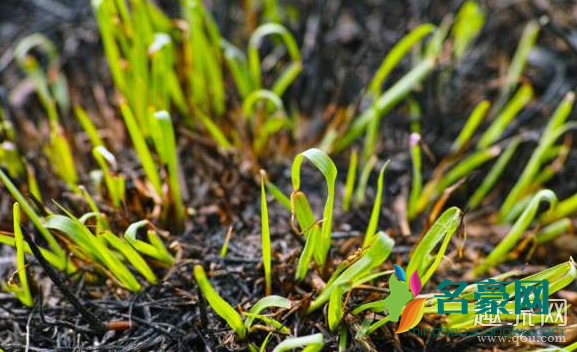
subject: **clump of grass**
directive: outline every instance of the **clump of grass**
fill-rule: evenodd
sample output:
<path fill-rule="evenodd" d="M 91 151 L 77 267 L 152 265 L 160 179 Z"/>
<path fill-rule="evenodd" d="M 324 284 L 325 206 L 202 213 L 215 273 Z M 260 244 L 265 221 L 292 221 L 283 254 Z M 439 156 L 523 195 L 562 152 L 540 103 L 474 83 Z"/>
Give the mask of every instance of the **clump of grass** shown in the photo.
<path fill-rule="evenodd" d="M 395 242 L 385 233 L 381 232 L 376 235 L 374 240 L 369 247 L 365 248 L 362 252 L 344 262 L 337 268 L 324 288 L 308 308 L 309 313 L 319 308 L 330 299 L 332 304 L 329 304 L 329 325 L 333 330 L 337 327 L 342 317 L 342 304 L 341 302 L 343 294 L 352 288 L 365 282 L 372 280 L 383 273 L 372 274 L 372 270 L 380 266 L 387 258 L 391 252 Z"/>
<path fill-rule="evenodd" d="M 91 198 L 84 188 L 78 189 L 85 197 L 94 211 L 77 218 L 68 211 L 61 207 L 65 215 L 60 215 L 49 212 L 44 216 L 39 216 L 6 175 L 0 169 L 0 178 L 13 196 L 17 201 L 13 213 L 14 219 L 19 223 L 21 206 L 27 216 L 31 220 L 50 247 L 50 250 L 40 247 L 40 251 L 47 261 L 56 268 L 71 274 L 76 273 L 79 263 L 89 263 L 94 266 L 98 272 L 107 276 L 120 286 L 132 291 L 139 291 L 142 286 L 130 270 L 127 263 L 133 266 L 148 282 L 156 283 L 157 279 L 142 255 L 146 255 L 167 266 L 173 265 L 174 260 L 153 228 L 147 230 L 148 242 L 136 239 L 138 230 L 151 225 L 148 221 L 137 222 L 129 226 L 124 234 L 124 238 L 120 238 L 112 232 Z M 20 229 L 15 227 L 15 239 L 0 234 L 0 243 L 15 246 L 18 253 L 30 252 L 30 246 L 18 236 Z M 97 225 L 94 233 L 87 224 L 91 219 L 95 219 Z M 64 248 L 71 253 L 71 260 L 66 256 Z M 58 242 L 57 238 L 64 238 Z M 58 234 L 55 238 L 54 233 Z"/>
<path fill-rule="evenodd" d="M 527 193 L 529 188 L 533 188 L 541 169 L 547 158 L 547 153 L 551 152 L 557 139 L 571 129 L 574 129 L 577 125 L 573 122 L 566 122 L 567 119 L 574 105 L 575 95 L 573 92 L 568 92 L 557 109 L 553 114 L 543 133 L 538 145 L 531 156 L 513 188 L 507 196 L 501 207 L 499 214 L 499 218 L 502 222 L 508 216 L 516 202 L 520 200 L 521 196 Z"/>
<path fill-rule="evenodd" d="M 34 84 L 39 99 L 47 114 L 50 130 L 50 137 L 48 143 L 44 146 L 44 151 L 50 162 L 53 169 L 63 181 L 67 183 L 73 190 L 77 190 L 76 184 L 78 180 L 78 176 L 71 148 L 60 122 L 59 109 L 65 113 L 69 108 L 67 85 L 65 78 L 59 71 L 59 58 L 56 48 L 50 40 L 41 34 L 33 34 L 19 41 L 14 50 L 15 57 L 20 66 Z M 36 58 L 29 53 L 34 49 L 39 51 L 47 56 L 48 62 L 46 73 Z"/>
<path fill-rule="evenodd" d="M 8 176 L 0 169 L 0 178 L 7 189 L 16 200 L 28 218 L 42 235 L 53 252 L 53 260 L 52 264 L 61 270 L 63 270 L 66 266 L 66 256 L 64 251 L 53 235 L 48 231 L 44 225 L 44 223 L 18 189 L 12 182 Z"/>

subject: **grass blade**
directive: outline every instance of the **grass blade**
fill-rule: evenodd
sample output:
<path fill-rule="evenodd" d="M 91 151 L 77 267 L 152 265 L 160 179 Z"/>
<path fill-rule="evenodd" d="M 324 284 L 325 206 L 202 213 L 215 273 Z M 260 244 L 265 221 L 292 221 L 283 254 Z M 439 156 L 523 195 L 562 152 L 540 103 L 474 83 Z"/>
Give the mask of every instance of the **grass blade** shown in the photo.
<path fill-rule="evenodd" d="M 517 92 L 505 107 L 502 112 L 498 115 L 486 131 L 480 138 L 477 146 L 479 149 L 483 149 L 487 148 L 499 139 L 501 135 L 509 124 L 515 117 L 527 104 L 533 96 L 533 88 L 528 84 L 523 84 Z"/>
<path fill-rule="evenodd" d="M 257 315 L 261 313 L 265 309 L 274 307 L 286 309 L 291 309 L 291 301 L 283 297 L 275 295 L 270 295 L 259 300 L 248 312 L 253 315 Z M 254 316 L 247 316 L 244 323 L 246 329 L 250 329 L 254 320 Z"/>
<path fill-rule="evenodd" d="M 371 214 L 363 243 L 363 247 L 366 247 L 371 244 L 377 231 L 377 228 L 381 210 L 381 206 L 383 189 L 383 185 L 384 173 L 389 163 L 389 160 L 387 160 L 380 170 L 377 187 L 377 192 L 375 198 L 374 204 L 372 209 Z"/>
<path fill-rule="evenodd" d="M 320 333 L 301 337 L 289 338 L 283 341 L 278 345 L 274 348 L 273 352 L 283 352 L 290 351 L 296 348 L 305 347 L 302 352 L 317 352 L 323 349 L 324 343 L 324 339 L 323 334 Z"/>
<path fill-rule="evenodd" d="M 263 265 L 265 274 L 265 289 L 266 295 L 270 295 L 272 293 L 271 278 L 271 244 L 269 223 L 268 208 L 266 197 L 265 184 L 265 179 L 266 175 L 264 171 L 265 170 L 261 170 L 261 244 Z"/>
<path fill-rule="evenodd" d="M 408 209 L 407 214 L 409 219 L 413 219 L 416 214 L 417 207 L 418 201 L 422 191 L 421 152 L 420 145 L 419 145 L 421 137 L 420 134 L 413 132 L 410 137 L 410 147 L 412 166 L 412 177 L 411 188 L 408 205 Z"/>
<path fill-rule="evenodd" d="M 412 47 L 423 40 L 427 36 L 435 30 L 435 26 L 431 24 L 427 23 L 418 26 L 406 35 L 396 44 L 393 47 L 387 54 L 375 74 L 368 88 L 368 92 L 373 96 L 378 96 L 381 92 L 381 88 L 384 82 L 391 72 L 406 55 Z"/>
<path fill-rule="evenodd" d="M 483 274 L 493 267 L 503 262 L 507 259 L 509 253 L 515 246 L 522 237 L 524 232 L 530 225 L 534 219 L 539 208 L 540 203 L 544 201 L 548 202 L 550 209 L 554 208 L 557 202 L 557 196 L 550 190 L 541 190 L 532 198 L 529 204 L 522 214 L 517 220 L 509 232 L 485 259 L 485 260 L 474 268 L 473 273 L 478 276 Z"/>
<path fill-rule="evenodd" d="M 327 184 L 327 200 L 324 208 L 321 232 L 321 239 L 319 247 L 314 250 L 317 254 L 318 264 L 323 266 L 331 244 L 331 232 L 336 178 L 337 174 L 337 170 L 335 165 L 328 155 L 319 149 L 311 148 L 297 155 L 293 162 L 291 174 L 294 192 L 300 191 L 300 170 L 303 158 L 307 158 L 324 176 Z"/>
<path fill-rule="evenodd" d="M 456 16 L 454 27 L 453 25 L 452 35 L 454 39 L 453 44 L 453 52 L 456 59 L 460 60 L 463 56 L 468 46 L 475 38 L 481 30 L 485 22 L 485 14 L 476 1 L 469 0 L 462 4 Z"/>
<path fill-rule="evenodd" d="M 512 141 L 511 141 L 503 153 L 502 153 L 493 166 L 479 187 L 471 197 L 468 203 L 468 207 L 471 209 L 475 209 L 480 203 L 497 182 L 502 173 L 514 154 L 520 142 L 519 138 L 516 138 Z"/>
<path fill-rule="evenodd" d="M 363 157 L 367 156 L 375 142 L 376 133 L 379 124 L 371 121 L 380 119 L 381 115 L 385 114 L 392 109 L 426 77 L 430 74 L 435 66 L 435 61 L 432 59 L 425 59 L 412 69 L 377 99 L 375 101 L 372 107 L 363 112 L 353 123 L 342 138 L 338 139 L 333 149 L 336 152 L 341 151 L 348 146 L 355 140 L 371 125 L 371 137 L 363 152 Z"/>
<path fill-rule="evenodd" d="M 142 166 L 146 175 L 154 190 L 160 198 L 163 195 L 160 178 L 155 164 L 147 144 L 130 108 L 125 102 L 121 102 L 120 106 L 123 117 L 135 149 L 139 157 Z"/>
<path fill-rule="evenodd" d="M 18 203 L 28 218 L 43 236 L 54 253 L 60 260 L 58 267 L 62 268 L 66 267 L 65 262 L 65 253 L 54 237 L 46 228 L 43 222 L 17 188 L 0 168 L 0 178 L 8 190 Z"/>
<path fill-rule="evenodd" d="M 552 148 L 554 144 L 559 137 L 570 129 L 575 127 L 575 123 L 565 123 L 573 107 L 575 99 L 575 94 L 569 91 L 554 113 L 544 131 L 537 147 L 532 154 L 523 171 L 502 205 L 499 215 L 499 220 L 503 222 L 515 204 L 537 176 L 542 165 L 545 161 L 546 155 Z"/>
<path fill-rule="evenodd" d="M 325 287 L 316 299 L 310 305 L 308 311 L 309 313 L 319 308 L 329 300 L 334 290 L 341 289 L 345 291 L 350 287 L 355 285 L 355 283 L 362 280 L 370 271 L 383 263 L 391 252 L 395 242 L 384 232 L 379 232 L 375 239 L 358 260 L 343 271 L 337 270 L 335 272 Z"/>
<path fill-rule="evenodd" d="M 466 122 L 459 135 L 453 144 L 451 149 L 453 153 L 460 151 L 471 139 L 482 121 L 486 116 L 489 109 L 490 105 L 489 101 L 483 99 L 473 110 L 471 114 L 468 118 Z"/>
<path fill-rule="evenodd" d="M 435 222 L 427 232 L 421 239 L 412 254 L 406 270 L 411 277 L 416 270 L 423 286 L 426 284 L 435 272 L 442 260 L 453 235 L 454 235 L 461 222 L 462 213 L 457 207 L 451 207 L 444 212 Z M 431 254 L 440 242 L 441 245 L 436 255 Z"/>
<path fill-rule="evenodd" d="M 20 224 L 20 205 L 16 202 L 13 206 L 13 218 L 14 238 L 14 242 L 16 250 L 17 262 L 17 270 L 20 286 L 13 283 L 9 279 L 8 286 L 9 291 L 13 292 L 16 296 L 25 306 L 30 307 L 33 305 L 32 298 L 28 282 L 28 278 L 26 270 L 25 255 L 25 244 Z"/>
<path fill-rule="evenodd" d="M 343 211 L 348 212 L 350 208 L 350 204 L 355 184 L 356 175 L 357 171 L 358 158 L 358 154 L 355 148 L 351 153 L 349 165 L 347 173 L 345 188 L 345 193 L 343 199 L 342 207 Z"/>
<path fill-rule="evenodd" d="M 247 331 L 247 329 L 243 323 L 242 319 L 238 312 L 223 299 L 213 288 L 208 279 L 202 266 L 196 265 L 194 268 L 194 275 L 196 280 L 203 295 L 216 313 L 227 322 L 229 326 L 233 329 L 240 339 L 245 339 Z"/>

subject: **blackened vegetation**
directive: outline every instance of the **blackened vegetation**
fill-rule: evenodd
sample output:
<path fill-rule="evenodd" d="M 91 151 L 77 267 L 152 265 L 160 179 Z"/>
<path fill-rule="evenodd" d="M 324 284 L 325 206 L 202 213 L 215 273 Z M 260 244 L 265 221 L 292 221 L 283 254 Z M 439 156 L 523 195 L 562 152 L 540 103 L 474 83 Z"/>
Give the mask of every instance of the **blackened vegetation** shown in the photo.
<path fill-rule="evenodd" d="M 164 280 L 133 295 L 118 289 L 110 282 L 89 280 L 90 266 L 76 279 L 61 277 L 69 291 L 88 312 L 107 325 L 107 331 L 101 334 L 54 284 L 37 260 L 28 267 L 38 290 L 34 308 L 25 310 L 13 296 L 0 292 L 0 347 L 7 351 L 28 349 L 32 351 L 112 350 L 199 351 L 247 350 L 246 343 L 236 340 L 230 328 L 217 317 L 200 295 L 191 272 L 194 264 L 201 264 L 212 274 L 211 282 L 226 301 L 247 309 L 264 294 L 264 283 L 260 257 L 259 182 L 237 155 L 221 155 L 208 139 L 178 128 L 180 155 L 188 193 L 188 204 L 195 210 L 182 233 L 172 233 L 169 243 L 179 262 L 172 269 L 156 272 Z M 530 80 L 538 95 L 537 103 L 522 113 L 508 129 L 509 135 L 522 132 L 535 141 L 546 118 L 565 92 L 576 87 L 577 35 L 568 28 L 575 27 L 575 5 L 534 0 L 517 4 L 506 1 L 482 1 L 488 9 L 486 26 L 463 62 L 451 71 L 442 65 L 415 96 L 422 108 L 422 135 L 431 152 L 424 160 L 424 170 L 428 173 L 447 151 L 462 125 L 472 106 L 483 98 L 496 98 L 500 84 L 498 80 L 514 51 L 526 21 L 541 17 L 544 30 L 532 55 L 524 79 Z M 305 143 L 318 142 L 328 120 L 341 107 L 360 104 L 359 94 L 390 47 L 416 24 L 428 21 L 438 24 L 445 14 L 456 12 L 461 1 L 320 1 L 289 2 L 301 12 L 299 18 L 288 24 L 302 47 L 305 70 L 286 96 L 287 106 L 296 106 L 308 116 Z M 24 138 L 21 147 L 38 172 L 37 176 L 46 191 L 45 199 L 53 199 L 76 212 L 75 197 L 63 191 L 66 187 L 52 175 L 36 141 L 39 134 L 26 119 L 34 121 L 44 117 L 33 93 L 20 83 L 22 77 L 9 55 L 16 37 L 42 30 L 58 43 L 63 55 L 64 69 L 70 81 L 72 98 L 90 107 L 112 126 L 120 123 L 108 98 L 112 93 L 94 21 L 86 1 L 8 1 L 0 3 L 0 79 L 13 95 L 0 94 Z M 297 285 L 293 280 L 296 261 L 302 247 L 300 237 L 291 230 L 289 214 L 272 200 L 270 212 L 273 253 L 273 292 L 293 300 L 298 308 L 275 316 L 299 336 L 319 332 L 325 333 L 326 350 L 337 350 L 336 334 L 329 334 L 322 309 L 308 316 L 303 315 L 314 291 L 311 279 Z M 386 177 L 386 190 L 380 224 L 397 241 L 389 263 L 405 263 L 420 234 L 417 220 L 411 236 L 401 236 L 394 202 L 410 185 L 410 158 L 408 154 L 409 113 L 401 108 L 389 113 L 383 121 L 379 158 L 392 160 Z M 350 338 L 350 349 L 428 351 L 504 349 L 508 346 L 478 345 L 477 339 L 420 338 L 394 334 L 395 326 L 388 324 L 361 342 Z M 442 265 L 429 290 L 440 276 L 471 281 L 463 276 L 477 259 L 492 249 L 498 230 L 485 227 L 482 217 L 472 215 L 467 224 L 471 226 L 464 254 L 460 256 L 462 239 L 456 237 L 449 251 L 450 265 Z M 372 179 L 367 203 L 344 215 L 338 203 L 335 207 L 335 237 L 330 258 L 338 262 L 356 251 L 361 244 L 376 186 Z M 215 1 L 214 14 L 226 37 L 244 25 L 235 1 Z M 538 249 L 531 259 L 537 270 L 567 259 L 577 248 L 553 242 Z M 295 152 L 304 149 L 304 144 L 264 165 L 270 178 L 289 194 L 290 190 L 290 161 Z M 560 197 L 567 196 L 577 189 L 575 154 L 571 153 L 563 170 L 551 181 Z M 315 209 L 321 209 L 324 199 L 324 179 L 309 167 L 303 171 L 303 188 Z M 116 215 L 101 204 L 119 230 L 151 210 L 127 208 Z M 452 204 L 462 206 L 481 180 L 474 176 L 449 199 Z M 0 188 L 0 228 L 9 232 L 11 197 Z M 511 187 L 527 159 L 519 158 L 508 166 L 501 187 Z M 387 288 L 378 291 L 354 291 L 349 306 L 384 297 Z M 141 173 L 130 152 L 124 152 L 119 163 L 128 175 Z M 14 253 L 2 246 L 0 258 L 0 277 L 7 278 L 12 269 L 7 264 Z M 218 255 L 229 227 L 233 230 L 227 256 L 223 259 Z M 77 155 L 78 167 L 90 170 L 89 151 L 85 148 L 85 155 Z M 348 158 L 336 156 L 342 187 Z M 349 314 L 344 320 L 353 334 L 361 321 Z M 526 253 L 521 253 L 518 261 L 507 264 L 516 269 L 532 270 L 523 265 Z M 64 116 L 64 124 L 72 130 L 80 130 L 71 116 Z M 124 136 L 106 137 L 122 151 Z M 267 346 L 272 347 L 285 337 L 275 333 Z M 438 327 L 440 318 L 428 315 L 424 321 Z M 252 341 L 262 341 L 267 332 L 254 332 Z M 174 3 L 160 1 L 171 12 L 175 12 Z M 136 193 L 136 185 L 128 184 L 128 192 Z M 76 140 L 79 151 L 85 141 Z M 526 156 L 533 149 L 528 142 Z"/>

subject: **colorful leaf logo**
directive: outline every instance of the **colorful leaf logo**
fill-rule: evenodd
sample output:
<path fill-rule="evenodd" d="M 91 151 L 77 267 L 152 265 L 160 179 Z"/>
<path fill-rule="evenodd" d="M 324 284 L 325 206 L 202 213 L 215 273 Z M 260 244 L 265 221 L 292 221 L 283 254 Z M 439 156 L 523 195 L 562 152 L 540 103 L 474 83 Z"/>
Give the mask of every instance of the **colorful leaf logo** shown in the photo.
<path fill-rule="evenodd" d="M 410 276 L 409 286 L 412 292 L 414 297 L 416 298 L 421 291 L 422 287 L 422 284 L 417 271 L 416 271 Z"/>
<path fill-rule="evenodd" d="M 397 329 L 396 333 L 401 333 L 406 331 L 412 328 L 418 324 L 422 318 L 424 313 L 424 304 L 427 298 L 420 298 L 412 301 L 407 304 L 404 309 L 401 316 L 401 320 Z M 419 287 L 420 285 L 420 279 L 419 281 Z"/>
<path fill-rule="evenodd" d="M 398 280 L 404 282 L 406 282 L 406 275 L 404 269 L 399 266 L 395 264 L 394 265 L 395 271 L 395 275 L 396 275 Z"/>

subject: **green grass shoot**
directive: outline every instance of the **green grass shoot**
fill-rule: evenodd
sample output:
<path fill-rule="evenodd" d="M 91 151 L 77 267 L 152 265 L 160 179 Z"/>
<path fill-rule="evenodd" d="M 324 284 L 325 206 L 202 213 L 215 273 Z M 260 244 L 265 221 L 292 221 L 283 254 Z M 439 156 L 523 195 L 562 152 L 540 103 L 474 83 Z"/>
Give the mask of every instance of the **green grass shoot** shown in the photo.
<path fill-rule="evenodd" d="M 378 181 L 377 186 L 377 191 L 374 203 L 369 220 L 369 223 L 364 237 L 363 246 L 365 247 L 369 246 L 372 242 L 377 231 L 378 223 L 381 211 L 382 195 L 383 191 L 384 173 L 390 161 L 386 161 L 382 167 L 379 173 Z"/>
<path fill-rule="evenodd" d="M 482 262 L 477 265 L 474 269 L 474 274 L 478 276 L 483 274 L 493 267 L 507 260 L 510 251 L 512 250 L 522 237 L 525 231 L 531 224 L 535 218 L 540 204 L 541 202 L 546 201 L 549 205 L 550 209 L 554 209 L 557 202 L 557 197 L 552 191 L 547 189 L 540 191 L 532 197 L 531 201 L 522 214 L 517 220 L 511 229 L 505 237 Z"/>
<path fill-rule="evenodd" d="M 285 352 L 294 350 L 296 348 L 304 347 L 303 352 L 317 352 L 322 350 L 324 346 L 324 336 L 320 333 L 315 334 L 306 336 L 289 338 L 283 341 L 274 348 L 272 352 Z"/>
<path fill-rule="evenodd" d="M 25 244 L 20 223 L 20 205 L 16 202 L 13 207 L 14 244 L 15 243 L 17 262 L 17 267 L 16 272 L 18 275 L 19 281 L 19 285 L 12 282 L 14 278 L 11 278 L 7 285 L 8 290 L 14 293 L 17 298 L 27 307 L 31 307 L 33 304 L 32 298 L 29 286 L 25 260 Z"/>
<path fill-rule="evenodd" d="M 499 215 L 499 218 L 502 222 L 511 210 L 513 206 L 534 181 L 538 174 L 544 161 L 546 153 L 550 151 L 554 145 L 557 139 L 569 130 L 574 128 L 577 124 L 565 122 L 573 108 L 575 99 L 575 94 L 569 91 L 551 118 L 544 131 L 537 147 L 532 154 L 523 171 L 502 205 Z"/>
<path fill-rule="evenodd" d="M 344 211 L 348 212 L 350 209 L 351 199 L 353 194 L 353 190 L 354 190 L 357 171 L 358 159 L 358 153 L 356 149 L 351 152 L 345 187 L 345 193 L 343 198 L 342 207 Z"/>
<path fill-rule="evenodd" d="M 409 219 L 412 219 L 416 215 L 417 205 L 419 199 L 421 195 L 422 189 L 422 167 L 421 156 L 420 141 L 421 137 L 418 133 L 414 132 L 410 136 L 409 144 L 411 157 L 412 167 L 412 178 L 411 187 L 408 204 L 407 214 Z"/>
<path fill-rule="evenodd" d="M 210 283 L 202 266 L 196 265 L 194 268 L 194 275 L 201 292 L 215 312 L 223 319 L 227 322 L 229 326 L 233 329 L 240 339 L 244 340 L 247 334 L 247 329 L 243 322 L 242 318 L 239 313 L 216 292 Z"/>
<path fill-rule="evenodd" d="M 475 107 L 470 115 L 460 133 L 454 142 L 451 149 L 455 153 L 463 149 L 470 140 L 487 114 L 489 109 L 490 105 L 489 101 L 484 100 Z"/>
<path fill-rule="evenodd" d="M 451 239 L 457 230 L 461 222 L 462 212 L 457 207 L 451 207 L 442 213 L 441 215 L 421 239 L 413 251 L 407 267 L 406 272 L 410 275 L 417 271 L 423 286 L 427 283 L 440 265 Z M 440 246 L 436 254 L 433 253 L 440 243 Z"/>
<path fill-rule="evenodd" d="M 286 47 L 292 62 L 279 76 L 276 80 L 271 89 L 276 95 L 281 96 L 302 70 L 302 66 L 301 55 L 295 40 L 288 30 L 282 25 L 275 23 L 269 23 L 259 26 L 252 35 L 249 42 L 248 49 L 248 64 L 253 90 L 257 90 L 262 88 L 262 80 L 261 63 L 259 53 L 259 48 L 264 38 L 273 35 L 278 36 Z"/>
<path fill-rule="evenodd" d="M 457 13 L 452 32 L 453 42 L 453 53 L 457 61 L 461 59 L 469 46 L 481 30 L 485 22 L 485 14 L 482 8 L 476 1 L 468 0 L 461 5 L 461 7 Z"/>
<path fill-rule="evenodd" d="M 480 138 L 478 144 L 478 148 L 483 149 L 487 148 L 499 139 L 501 135 L 509 124 L 515 117 L 527 104 L 533 96 L 533 88 L 528 84 L 523 84 L 517 92 L 505 107 L 502 112 L 498 115 L 485 132 Z"/>
<path fill-rule="evenodd" d="M 115 156 L 107 150 L 103 145 L 93 148 L 92 153 L 103 173 L 104 180 L 108 190 L 108 193 L 112 201 L 112 203 L 115 207 L 119 207 L 124 198 L 125 192 L 125 181 L 123 176 L 117 173 L 118 167 Z"/>
<path fill-rule="evenodd" d="M 4 185 L 19 204 L 19 205 L 29 219 L 43 236 L 54 253 L 56 258 L 59 258 L 58 262 L 56 266 L 61 270 L 66 267 L 66 256 L 64 251 L 55 238 L 47 229 L 44 225 L 44 223 L 24 197 L 4 172 L 0 168 L 0 178 Z"/>
<path fill-rule="evenodd" d="M 311 148 L 297 155 L 293 161 L 291 175 L 293 187 L 293 193 L 299 192 L 301 183 L 300 174 L 301 165 L 304 158 L 308 159 L 324 176 L 327 184 L 327 200 L 323 211 L 322 224 L 320 236 L 320 241 L 315 249 L 315 258 L 320 266 L 324 265 L 331 243 L 331 234 L 333 209 L 335 194 L 335 185 L 337 174 L 337 170 L 335 165 L 328 155 L 319 149 Z"/>
<path fill-rule="evenodd" d="M 266 175 L 264 171 L 265 170 L 261 170 L 261 245 L 263 265 L 264 270 L 265 274 L 265 291 L 266 295 L 271 295 L 272 291 L 271 276 L 271 245 L 269 221 L 267 200 L 266 198 L 265 181 Z"/>
<path fill-rule="evenodd" d="M 335 290 L 340 290 L 340 292 L 344 292 L 370 276 L 371 271 L 381 265 L 391 252 L 395 242 L 384 232 L 380 232 L 375 236 L 375 240 L 371 244 L 360 256 L 356 261 L 349 266 L 335 272 L 327 284 L 311 304 L 308 309 L 309 314 L 319 308 L 328 301 Z"/>

